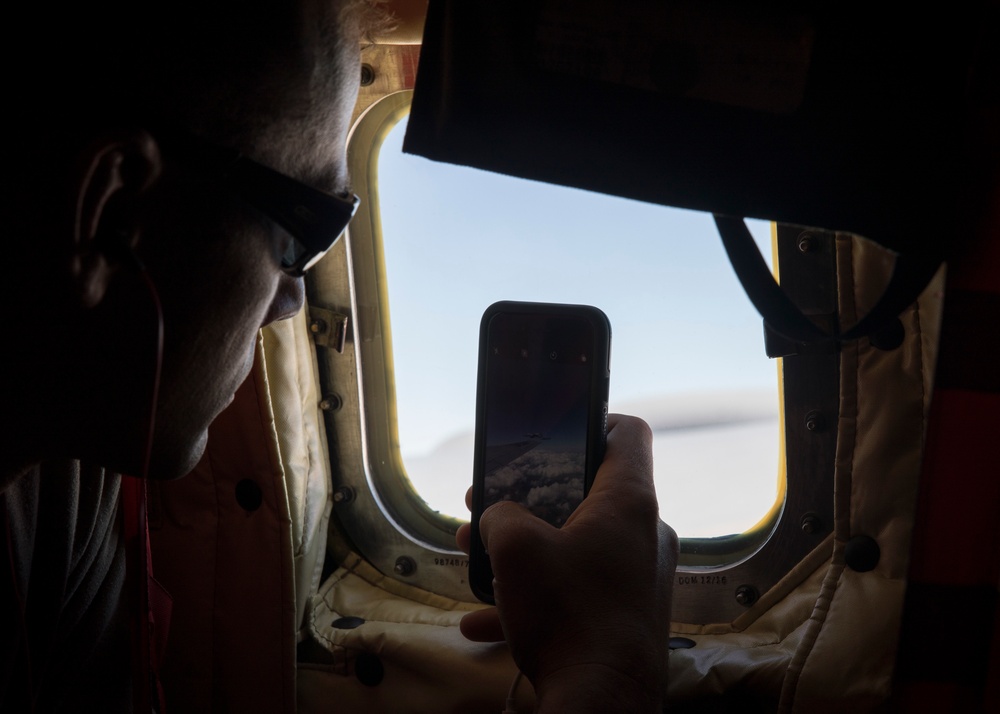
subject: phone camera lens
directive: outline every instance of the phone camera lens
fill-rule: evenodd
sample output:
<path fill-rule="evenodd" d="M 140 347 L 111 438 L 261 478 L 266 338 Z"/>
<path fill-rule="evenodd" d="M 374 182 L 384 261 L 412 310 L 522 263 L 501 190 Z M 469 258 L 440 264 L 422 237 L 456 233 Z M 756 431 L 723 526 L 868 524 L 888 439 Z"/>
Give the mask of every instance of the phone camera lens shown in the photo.
<path fill-rule="evenodd" d="M 556 360 L 558 356 L 556 351 L 551 351 L 549 354 L 550 360 L 554 361 Z"/>

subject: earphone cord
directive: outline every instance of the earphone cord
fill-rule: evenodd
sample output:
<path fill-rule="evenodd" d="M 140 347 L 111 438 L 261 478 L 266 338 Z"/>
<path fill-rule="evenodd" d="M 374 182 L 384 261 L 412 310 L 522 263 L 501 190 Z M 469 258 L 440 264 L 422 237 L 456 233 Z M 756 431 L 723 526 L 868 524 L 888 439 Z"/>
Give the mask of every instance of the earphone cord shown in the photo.
<path fill-rule="evenodd" d="M 157 409 L 163 358 L 164 336 L 164 326 L 162 306 L 158 292 L 147 270 L 135 254 L 130 252 L 130 256 L 146 286 L 155 311 L 157 320 L 156 353 L 150 400 L 150 406 L 146 428 L 146 442 L 144 446 L 140 477 L 144 479 L 148 477 L 153 444 L 156 409 Z"/>
<path fill-rule="evenodd" d="M 133 643 L 135 660 L 133 664 L 133 708 L 136 714 L 144 714 L 163 708 L 162 694 L 158 684 L 157 673 L 154 669 L 150 626 L 152 615 L 149 597 L 149 580 L 151 575 L 149 531 L 146 516 L 146 486 L 152 455 L 156 417 L 162 369 L 164 334 L 162 306 L 158 292 L 146 268 L 130 249 L 129 258 L 146 286 L 156 314 L 156 352 L 145 438 L 137 490 L 128 489 L 134 500 L 134 507 L 125 509 L 126 519 L 131 512 L 136 532 L 136 546 L 130 564 L 135 572 L 134 586 L 138 587 L 136 615 L 137 619 Z M 126 523 L 126 533 L 130 527 Z"/>
<path fill-rule="evenodd" d="M 517 714 L 517 711 L 515 698 L 517 689 L 521 681 L 523 674 L 519 669 L 509 690 L 505 708 L 503 714 Z"/>

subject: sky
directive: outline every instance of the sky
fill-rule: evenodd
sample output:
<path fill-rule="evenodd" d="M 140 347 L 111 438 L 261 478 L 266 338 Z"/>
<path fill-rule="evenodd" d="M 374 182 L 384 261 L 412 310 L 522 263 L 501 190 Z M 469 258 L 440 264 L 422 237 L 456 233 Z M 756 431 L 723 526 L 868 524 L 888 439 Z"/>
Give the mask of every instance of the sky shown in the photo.
<path fill-rule="evenodd" d="M 479 321 L 486 306 L 503 299 L 591 304 L 605 311 L 612 325 L 611 410 L 642 415 L 655 430 L 654 458 L 661 514 L 682 536 L 720 535 L 750 528 L 774 503 L 777 480 L 777 365 L 764 355 L 761 320 L 745 296 L 727 260 L 710 215 L 522 180 L 401 154 L 404 120 L 390 134 L 380 150 L 378 179 L 395 369 L 400 446 L 407 473 L 431 507 L 465 519 L 464 494 L 471 478 Z M 747 222 L 767 259 L 770 255 L 770 224 Z"/>

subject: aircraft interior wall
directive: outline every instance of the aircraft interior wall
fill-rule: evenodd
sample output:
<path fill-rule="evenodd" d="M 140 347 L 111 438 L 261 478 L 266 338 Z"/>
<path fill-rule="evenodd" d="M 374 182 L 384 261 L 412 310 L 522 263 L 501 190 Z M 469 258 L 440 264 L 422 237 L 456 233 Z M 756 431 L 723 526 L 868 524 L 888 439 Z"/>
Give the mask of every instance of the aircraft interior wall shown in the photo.
<path fill-rule="evenodd" d="M 947 258 L 899 312 L 890 341 L 872 334 L 814 351 L 793 340 L 773 338 L 784 346 L 785 397 L 788 495 L 757 539 L 720 557 L 698 560 L 696 539 L 689 539 L 676 576 L 666 710 L 699 712 L 988 711 L 1000 706 L 1000 465 L 997 450 L 1000 398 L 996 359 L 1000 346 L 1000 118 L 994 86 L 941 122 L 965 125 L 963 163 L 919 169 L 945 189 L 938 206 L 921 199 L 886 207 L 849 165 L 808 183 L 867 203 L 836 216 L 814 195 L 811 206 L 789 208 L 777 197 L 755 215 L 777 221 L 788 253 L 778 272 L 796 267 L 803 231 L 822 233 L 830 285 L 780 275 L 783 288 L 830 306 L 809 316 L 824 330 L 846 332 L 877 305 L 892 278 L 894 255 L 941 251 Z M 379 461 L 392 461 L 392 407 L 376 406 L 371 394 L 391 388 L 392 356 L 375 358 L 374 345 L 391 340 L 381 304 L 377 184 L 347 233 L 307 278 L 307 307 L 296 318 L 263 329 L 251 376 L 212 427 L 207 453 L 191 476 L 150 488 L 150 526 L 157 577 L 176 599 L 164 680 L 174 711 L 371 712 L 501 712 L 517 670 L 504 645 L 469 643 L 457 629 L 462 614 L 481 607 L 467 587 L 467 561 L 448 543 L 458 523 L 432 512 L 399 481 L 381 481 Z M 367 48 L 349 158 L 356 176 L 389 116 L 424 107 L 424 134 L 406 141 L 468 163 L 478 151 L 503 171 L 522 161 L 534 175 L 549 172 L 542 153 L 506 159 L 492 146 L 468 148 L 475 135 L 475 101 L 465 108 L 448 93 L 466 81 L 446 41 L 433 45 L 430 66 L 419 43 L 424 2 L 397 2 L 402 19 L 396 35 Z M 435 32 L 462 33 L 444 17 L 469 18 L 454 2 L 430 0 Z M 850 231 L 852 220 L 876 230 L 898 219 L 904 224 L 881 246 Z M 972 38 L 965 59 L 981 71 L 978 86 L 1000 76 Z M 610 190 L 624 193 L 632 183 L 648 183 L 648 165 L 632 175 L 626 165 Z M 495 36 L 459 42 L 461 52 L 483 45 L 477 71 L 498 57 L 485 53 Z M 847 221 L 821 231 L 800 226 L 810 215 Z M 656 200 L 689 199 L 673 176 Z M 435 86 L 421 97 L 418 68 L 435 67 Z M 517 711 L 531 711 L 533 693 L 525 681 L 516 694 Z M 548 93 L 563 100 L 579 88 L 575 77 Z M 966 31 L 979 5 L 947 25 Z M 867 155 L 883 181 L 896 170 Z M 510 118 L 498 113 L 487 122 L 494 133 Z M 825 150 L 804 154 L 806 163 L 830 158 Z M 612 93 L 632 108 L 642 104 L 634 95 Z M 691 200 L 712 211 L 710 191 Z M 537 129 L 538 116 L 528 116 L 518 131 Z M 454 144 L 434 133 L 450 123 Z M 578 139 L 563 123 L 554 125 L 563 138 Z M 772 183 L 789 186 L 799 180 L 791 173 Z M 608 617 L 629 603 L 606 603 Z M 938 142 L 947 149 L 960 143 L 952 135 Z M 886 152 L 918 153 L 910 143 Z M 796 157 L 780 157 L 790 172 Z"/>

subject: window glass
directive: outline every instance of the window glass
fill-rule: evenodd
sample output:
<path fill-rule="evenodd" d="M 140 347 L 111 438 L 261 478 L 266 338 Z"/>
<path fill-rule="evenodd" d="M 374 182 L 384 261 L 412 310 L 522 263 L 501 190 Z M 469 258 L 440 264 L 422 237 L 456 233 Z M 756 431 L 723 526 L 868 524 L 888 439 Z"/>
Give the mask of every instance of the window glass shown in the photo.
<path fill-rule="evenodd" d="M 611 410 L 642 416 L 653 427 L 656 482 L 663 518 L 686 538 L 740 533 L 755 525 L 774 506 L 779 484 L 778 366 L 764 354 L 761 322 L 731 270 L 710 215 L 559 187 L 431 161 L 401 153 L 405 119 L 385 139 L 378 160 L 378 186 L 388 294 L 400 447 L 408 477 L 425 502 L 443 513 L 467 519 L 463 496 L 471 481 L 479 319 L 487 305 L 502 299 L 592 304 L 604 310 L 612 325 Z M 750 227 L 766 259 L 771 257 L 770 223 L 750 221 Z"/>

